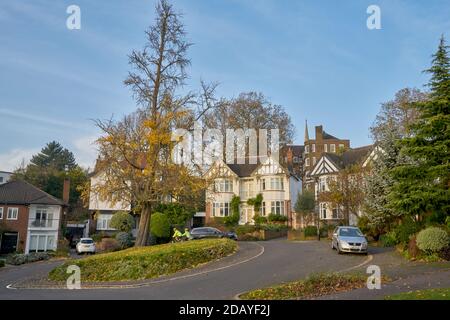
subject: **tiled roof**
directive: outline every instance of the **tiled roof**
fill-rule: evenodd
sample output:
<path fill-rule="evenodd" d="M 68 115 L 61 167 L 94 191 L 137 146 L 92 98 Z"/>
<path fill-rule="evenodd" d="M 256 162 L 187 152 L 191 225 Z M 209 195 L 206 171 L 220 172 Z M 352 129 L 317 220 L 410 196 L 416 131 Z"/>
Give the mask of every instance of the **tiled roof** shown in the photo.
<path fill-rule="evenodd" d="M 342 169 L 358 163 L 362 161 L 366 157 L 367 157 L 374 147 L 373 145 L 369 145 L 361 147 L 350 149 L 344 152 L 343 154 L 339 155 L 335 153 L 326 153 L 325 155 L 330 159 L 337 165 Z"/>
<path fill-rule="evenodd" d="M 323 139 L 329 139 L 340 140 L 340 139 L 332 135 L 331 135 L 324 131 L 323 134 Z"/>
<path fill-rule="evenodd" d="M 237 176 L 242 177 L 246 177 L 250 176 L 253 172 L 259 165 L 260 164 L 227 164 L 227 165 Z"/>
<path fill-rule="evenodd" d="M 32 185 L 27 182 L 20 180 L 15 181 L 11 181 L 0 186 L 0 203 L 3 204 L 29 205 L 30 204 L 55 205 L 64 205 L 63 201 L 56 198 L 43 191 Z"/>

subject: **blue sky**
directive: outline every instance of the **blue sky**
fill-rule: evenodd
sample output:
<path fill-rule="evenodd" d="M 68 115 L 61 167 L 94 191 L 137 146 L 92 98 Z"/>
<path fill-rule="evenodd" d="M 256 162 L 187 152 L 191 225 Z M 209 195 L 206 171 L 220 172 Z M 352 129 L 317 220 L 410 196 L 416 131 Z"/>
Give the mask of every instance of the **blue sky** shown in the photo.
<path fill-rule="evenodd" d="M 448 37 L 450 2 L 445 0 L 416 1 L 378 0 L 328 1 L 320 0 L 173 0 L 174 7 L 183 12 L 189 40 L 195 44 L 189 52 L 192 63 L 186 89 L 197 89 L 200 79 L 219 82 L 218 96 L 233 97 L 244 91 L 261 91 L 274 103 L 283 105 L 292 118 L 297 130 L 295 142 L 302 144 L 306 117 L 312 134 L 313 125 L 323 124 L 326 131 L 341 138 L 349 138 L 354 147 L 371 143 L 368 130 L 382 102 L 391 99 L 398 90 L 405 87 L 423 88 L 429 77 L 421 72 L 429 66 L 431 53 L 435 52 L 441 33 Z M 128 70 L 127 54 L 133 49 L 140 49 L 144 42 L 144 31 L 154 18 L 154 0 L 112 0 L 94 1 L 16 0 L 0 2 L 0 170 L 12 170 L 51 140 L 56 140 L 73 151 L 80 164 L 91 167 L 96 156 L 95 147 L 92 143 L 99 133 L 90 119 L 118 118 L 136 108 L 129 90 L 122 85 Z M 67 30 L 66 25 L 66 7 L 76 3 L 81 9 L 81 30 Z M 381 8 L 382 30 L 370 30 L 366 28 L 367 6 L 375 4 Z"/>

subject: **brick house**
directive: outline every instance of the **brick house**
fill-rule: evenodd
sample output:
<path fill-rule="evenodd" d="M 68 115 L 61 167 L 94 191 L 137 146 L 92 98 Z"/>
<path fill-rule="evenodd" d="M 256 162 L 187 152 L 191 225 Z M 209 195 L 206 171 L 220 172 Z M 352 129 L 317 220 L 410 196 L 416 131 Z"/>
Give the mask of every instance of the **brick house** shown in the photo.
<path fill-rule="evenodd" d="M 4 184 L 0 185 L 0 253 L 8 253 L 16 251 L 27 253 L 35 251 L 53 251 L 57 249 L 57 243 L 59 235 L 61 218 L 63 214 L 64 202 L 50 195 L 30 184 L 24 181 L 11 181 Z"/>
<path fill-rule="evenodd" d="M 350 140 L 346 139 L 340 139 L 324 131 L 322 125 L 315 127 L 315 136 L 312 140 L 309 137 L 308 127 L 306 122 L 305 129 L 304 154 L 303 161 L 303 181 L 304 187 L 312 191 L 314 187 L 314 180 L 310 176 L 315 165 L 324 153 L 339 154 L 350 148 Z"/>

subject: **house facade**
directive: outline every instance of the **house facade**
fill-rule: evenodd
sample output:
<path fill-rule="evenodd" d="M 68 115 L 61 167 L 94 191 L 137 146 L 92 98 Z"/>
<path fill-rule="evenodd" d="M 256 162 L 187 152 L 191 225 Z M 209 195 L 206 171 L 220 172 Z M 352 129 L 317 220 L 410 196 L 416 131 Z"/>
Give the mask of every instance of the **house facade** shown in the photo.
<path fill-rule="evenodd" d="M 323 202 L 319 201 L 320 193 L 330 191 L 329 185 L 330 179 L 336 179 L 339 172 L 354 165 L 359 166 L 363 169 L 369 169 L 369 165 L 371 161 L 376 155 L 377 150 L 375 149 L 373 145 L 366 146 L 347 150 L 341 154 L 329 153 L 324 153 L 313 168 L 310 175 L 310 179 L 313 181 L 318 213 L 321 221 L 325 221 L 329 223 L 335 224 L 339 222 L 343 219 L 342 208 L 338 208 L 327 202 Z M 362 214 L 360 210 L 359 211 L 350 213 L 349 219 L 350 225 L 356 225 L 358 217 Z"/>
<path fill-rule="evenodd" d="M 64 202 L 50 195 L 28 183 L 23 181 L 11 181 L 4 184 L 0 185 L 0 227 L 1 231 L 0 240 L 0 249 L 1 253 L 8 253 L 17 251 L 26 253 L 42 251 L 56 251 L 60 229 L 61 219 L 63 215 Z"/>
<path fill-rule="evenodd" d="M 314 180 L 311 176 L 313 169 L 316 165 L 324 153 L 335 154 L 340 154 L 350 148 L 350 140 L 346 139 L 340 139 L 324 131 L 322 125 L 315 127 L 315 137 L 311 139 L 309 137 L 308 126 L 306 122 L 305 127 L 304 156 L 303 157 L 303 179 L 304 187 L 313 190 L 314 186 Z"/>
<path fill-rule="evenodd" d="M 1 171 L 0 172 L 0 185 L 1 185 L 9 181 L 12 175 L 12 173 L 11 172 Z"/>
<path fill-rule="evenodd" d="M 216 161 L 207 174 L 208 177 L 213 179 L 214 183 L 206 192 L 206 206 L 205 219 L 207 223 L 216 217 L 225 217 L 231 215 L 231 201 L 234 196 L 240 196 L 240 219 L 239 224 L 254 224 L 253 217 L 257 214 L 263 216 L 267 216 L 271 213 L 285 215 L 288 219 L 288 224 L 292 226 L 293 220 L 293 207 L 296 202 L 298 194 L 301 190 L 301 180 L 287 168 L 271 157 L 268 157 L 263 163 L 257 164 L 227 164 L 221 160 Z M 258 194 L 262 194 L 263 199 L 261 211 L 255 214 L 253 206 L 247 204 L 248 199 L 255 198 Z"/>

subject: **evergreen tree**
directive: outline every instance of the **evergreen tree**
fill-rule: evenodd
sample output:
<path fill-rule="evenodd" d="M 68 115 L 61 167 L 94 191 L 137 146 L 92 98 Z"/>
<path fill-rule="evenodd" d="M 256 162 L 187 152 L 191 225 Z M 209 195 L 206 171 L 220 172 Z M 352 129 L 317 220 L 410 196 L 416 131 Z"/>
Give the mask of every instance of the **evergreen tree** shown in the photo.
<path fill-rule="evenodd" d="M 42 169 L 53 169 L 57 171 L 64 171 L 66 168 L 70 170 L 76 167 L 76 162 L 73 153 L 68 150 L 64 148 L 57 141 L 52 141 L 43 148 L 39 154 L 33 156 L 30 163 Z"/>
<path fill-rule="evenodd" d="M 390 201 L 393 208 L 411 215 L 426 215 L 438 222 L 442 222 L 448 214 L 450 207 L 449 181 L 450 173 L 450 155 L 449 151 L 450 141 L 450 117 L 449 113 L 450 107 L 450 63 L 447 44 L 442 36 L 437 52 L 433 56 L 432 67 L 425 71 L 432 75 L 428 85 L 431 89 L 428 100 L 416 103 L 415 107 L 420 111 L 420 117 L 411 127 L 412 136 L 401 141 L 401 154 L 407 159 L 397 167 L 392 170 L 392 176 L 394 180 Z"/>

